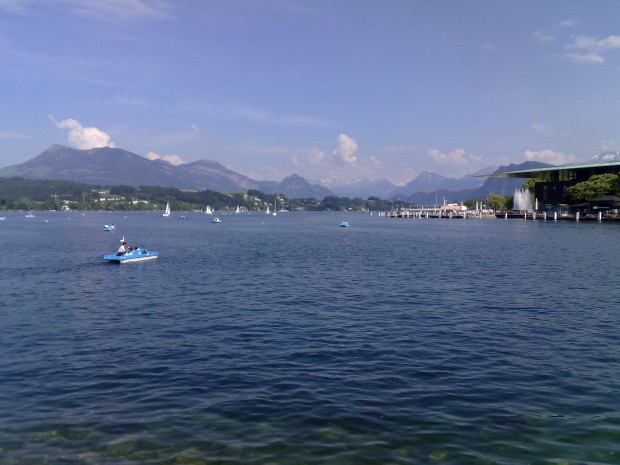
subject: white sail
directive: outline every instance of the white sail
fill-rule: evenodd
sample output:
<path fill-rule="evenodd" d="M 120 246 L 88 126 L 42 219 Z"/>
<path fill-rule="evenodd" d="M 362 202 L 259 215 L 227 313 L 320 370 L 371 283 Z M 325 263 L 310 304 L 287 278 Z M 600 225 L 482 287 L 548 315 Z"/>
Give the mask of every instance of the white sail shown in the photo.
<path fill-rule="evenodd" d="M 270 213 L 270 209 L 269 204 L 266 209 L 266 212 L 265 212 L 268 216 Z"/>
<path fill-rule="evenodd" d="M 236 211 L 237 214 L 240 213 L 240 206 L 237 206 Z"/>
<path fill-rule="evenodd" d="M 213 213 L 213 212 L 212 208 L 208 205 L 205 210 L 205 214 L 208 215 L 212 215 Z"/>
<path fill-rule="evenodd" d="M 272 215 L 275 216 L 277 215 L 277 196 L 274 200 L 274 211 Z"/>
<path fill-rule="evenodd" d="M 170 207 L 169 201 L 166 206 L 165 212 L 163 214 L 164 217 L 169 217 L 171 212 Z"/>

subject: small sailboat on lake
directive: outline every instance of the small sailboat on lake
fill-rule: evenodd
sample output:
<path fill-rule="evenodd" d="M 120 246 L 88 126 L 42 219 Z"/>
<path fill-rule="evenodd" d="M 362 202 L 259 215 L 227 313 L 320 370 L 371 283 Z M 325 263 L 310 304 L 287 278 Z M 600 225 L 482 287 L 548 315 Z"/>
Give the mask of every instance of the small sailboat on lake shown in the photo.
<path fill-rule="evenodd" d="M 165 210 L 163 214 L 163 217 L 169 217 L 171 213 L 170 206 L 169 202 L 167 202 Z"/>

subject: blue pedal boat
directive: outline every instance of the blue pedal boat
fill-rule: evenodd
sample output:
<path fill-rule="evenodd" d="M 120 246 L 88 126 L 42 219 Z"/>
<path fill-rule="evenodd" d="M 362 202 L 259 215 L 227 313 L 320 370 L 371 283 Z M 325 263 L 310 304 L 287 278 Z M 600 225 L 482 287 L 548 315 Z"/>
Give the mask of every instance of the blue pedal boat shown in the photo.
<path fill-rule="evenodd" d="M 104 259 L 110 263 L 116 263 L 120 264 L 137 262 L 153 260 L 158 258 L 158 252 L 150 250 L 143 248 L 138 248 L 130 253 L 126 253 L 121 255 L 115 254 L 104 255 Z"/>

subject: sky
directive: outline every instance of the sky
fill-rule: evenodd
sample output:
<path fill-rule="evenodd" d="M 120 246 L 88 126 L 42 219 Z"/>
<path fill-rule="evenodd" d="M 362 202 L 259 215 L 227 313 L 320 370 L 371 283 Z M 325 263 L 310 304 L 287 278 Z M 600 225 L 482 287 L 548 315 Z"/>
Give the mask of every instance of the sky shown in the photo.
<path fill-rule="evenodd" d="M 311 0 L 0 0 L 0 168 L 25 162 L 55 143 L 83 149 L 105 146 L 118 147 L 151 159 L 162 158 L 176 165 L 203 159 L 219 161 L 226 167 L 257 180 L 279 181 L 293 173 L 328 185 L 383 178 L 402 185 L 426 170 L 457 178 L 495 166 L 534 160 L 555 164 L 580 162 L 599 152 L 620 150 L 620 1 L 614 0 Z"/>

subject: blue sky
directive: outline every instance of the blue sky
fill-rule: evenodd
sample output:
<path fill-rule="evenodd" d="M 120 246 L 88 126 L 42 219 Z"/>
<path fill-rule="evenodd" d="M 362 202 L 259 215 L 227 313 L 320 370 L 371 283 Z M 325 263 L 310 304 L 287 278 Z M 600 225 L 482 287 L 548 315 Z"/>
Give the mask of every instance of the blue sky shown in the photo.
<path fill-rule="evenodd" d="M 556 164 L 580 161 L 603 151 L 620 149 L 620 1 L 384 0 L 283 1 L 119 0 L 0 0 L 0 167 L 23 163 L 55 143 L 81 148 L 110 145 L 152 158 L 164 158 L 175 164 L 209 158 L 257 180 L 279 180 L 295 172 L 309 179 L 341 183 L 365 178 L 403 183 L 428 170 L 448 176 L 462 176 L 492 165 L 518 163 L 531 159 Z"/>

